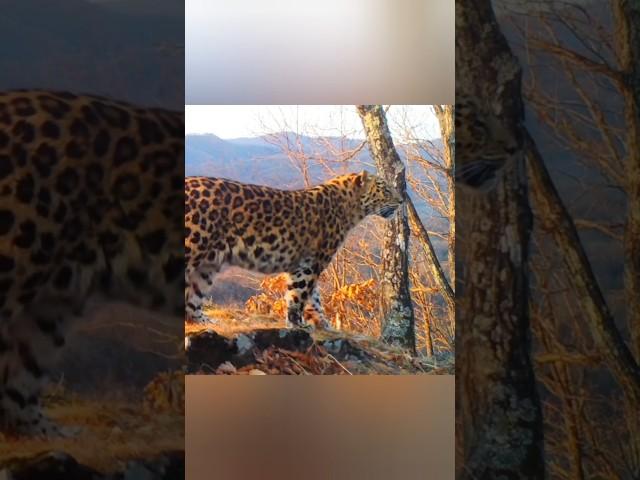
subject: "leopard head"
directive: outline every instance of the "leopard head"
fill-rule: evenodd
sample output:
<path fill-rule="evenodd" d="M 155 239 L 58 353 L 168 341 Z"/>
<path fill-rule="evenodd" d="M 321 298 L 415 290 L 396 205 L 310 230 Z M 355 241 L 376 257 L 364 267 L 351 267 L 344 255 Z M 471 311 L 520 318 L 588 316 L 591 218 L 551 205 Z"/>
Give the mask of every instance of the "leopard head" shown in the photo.
<path fill-rule="evenodd" d="M 487 193 L 495 189 L 509 164 L 515 163 L 523 146 L 523 138 L 518 125 L 508 124 L 491 109 L 480 103 L 474 98 L 463 95 L 457 96 L 456 101 L 455 117 L 456 133 L 456 154 L 455 179 L 456 185 L 471 193 Z"/>
<path fill-rule="evenodd" d="M 392 216 L 403 201 L 401 195 L 391 187 L 381 178 L 366 171 L 364 171 L 354 176 L 354 183 L 360 194 L 361 205 L 365 216 L 373 214 L 384 218 L 388 218 Z"/>

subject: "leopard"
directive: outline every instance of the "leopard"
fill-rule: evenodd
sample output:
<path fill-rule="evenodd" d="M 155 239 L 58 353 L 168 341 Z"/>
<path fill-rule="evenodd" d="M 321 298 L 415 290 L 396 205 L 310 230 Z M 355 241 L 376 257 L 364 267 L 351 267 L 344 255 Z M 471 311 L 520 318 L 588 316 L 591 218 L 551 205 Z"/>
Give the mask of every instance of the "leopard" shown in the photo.
<path fill-rule="evenodd" d="M 64 345 L 70 322 L 86 314 L 87 302 L 93 299 L 121 301 L 153 311 L 167 313 L 180 321 L 184 312 L 183 182 L 184 176 L 184 112 L 152 107 L 142 107 L 100 96 L 48 90 L 13 90 L 0 92 L 0 428 L 7 435 L 46 437 L 66 436 L 65 431 L 46 415 L 41 398 L 54 363 Z"/>
<path fill-rule="evenodd" d="M 495 191 L 512 161 L 518 159 L 523 147 L 524 140 L 517 125 L 505 125 L 504 120 L 494 112 L 493 108 L 478 99 L 464 94 L 456 96 L 455 114 L 456 148 L 455 182 L 457 186 L 462 188 L 464 192 L 476 195 L 483 195 Z"/>
<path fill-rule="evenodd" d="M 284 273 L 287 279 L 286 302 L 286 327 L 314 328 L 304 320 L 304 309 L 307 305 L 318 320 L 317 327 L 324 329 L 331 329 L 323 308 L 318 286 L 318 278 L 331 261 L 351 230 L 369 215 L 391 218 L 403 203 L 403 197 L 382 178 L 366 171 L 341 175 L 313 187 L 296 190 L 285 190 L 259 185 L 247 184 L 228 179 L 198 176 L 185 177 L 185 299 L 186 321 L 201 324 L 214 323 L 203 311 L 203 302 L 212 290 L 213 280 L 224 264 L 266 274 Z"/>

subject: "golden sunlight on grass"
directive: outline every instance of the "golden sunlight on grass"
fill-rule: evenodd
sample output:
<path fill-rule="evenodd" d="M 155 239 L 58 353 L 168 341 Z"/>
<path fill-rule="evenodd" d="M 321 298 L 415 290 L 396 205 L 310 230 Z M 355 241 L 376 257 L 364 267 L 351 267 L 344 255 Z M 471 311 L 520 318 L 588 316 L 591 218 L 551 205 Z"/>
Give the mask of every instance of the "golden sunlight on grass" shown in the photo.
<path fill-rule="evenodd" d="M 185 323 L 185 334 L 189 334 L 212 329 L 224 336 L 232 336 L 243 332 L 266 328 L 280 328 L 285 327 L 285 321 L 283 317 L 275 314 L 261 314 L 249 313 L 245 310 L 237 308 L 227 308 L 214 306 L 204 309 L 204 313 L 213 321 L 209 324 Z"/>
<path fill-rule="evenodd" d="M 72 438 L 51 440 L 1 438 L 0 444 L 0 465 L 19 459 L 31 458 L 38 454 L 51 451 L 63 451 L 72 456 L 80 463 L 105 473 L 110 473 L 120 470 L 130 460 L 148 459 L 169 451 L 179 451 L 184 449 L 184 416 L 179 413 L 170 413 L 144 412 L 140 402 L 71 399 L 56 402 L 47 408 L 47 412 L 54 421 L 63 427 L 80 428 L 78 435 Z"/>

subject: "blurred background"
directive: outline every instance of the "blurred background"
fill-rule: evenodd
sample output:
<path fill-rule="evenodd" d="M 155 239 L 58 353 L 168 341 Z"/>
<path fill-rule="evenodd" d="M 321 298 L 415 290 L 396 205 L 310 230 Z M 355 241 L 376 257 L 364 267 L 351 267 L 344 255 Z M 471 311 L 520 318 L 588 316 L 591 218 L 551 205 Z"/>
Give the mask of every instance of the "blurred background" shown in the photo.
<path fill-rule="evenodd" d="M 0 39 L 0 89 L 29 88 L 44 88 L 96 94 L 144 105 L 182 109 L 184 104 L 184 1 L 178 0 L 0 0 Z"/>
<path fill-rule="evenodd" d="M 188 391 L 186 425 L 186 479 L 194 480 L 216 478 L 233 480 L 256 479 L 277 479 L 388 480 L 392 479 L 415 480 L 423 479 L 446 480 L 454 478 L 454 427 L 455 409 L 453 376 L 295 377 L 187 376 L 186 386 Z"/>
<path fill-rule="evenodd" d="M 242 0 L 231 2 L 223 0 L 186 0 L 186 104 L 336 104 L 341 103 L 452 104 L 454 95 L 454 2 L 414 0 L 328 0 L 321 2 Z"/>
<path fill-rule="evenodd" d="M 621 0 L 456 0 L 456 35 L 457 167 L 495 161 L 505 178 L 494 190 L 468 192 L 458 187 L 456 200 L 458 281 L 456 304 L 458 421 L 459 479 L 504 477 L 565 479 L 592 478 L 634 479 L 640 476 L 640 365 L 640 163 L 639 28 L 640 4 Z"/>
<path fill-rule="evenodd" d="M 155 466 L 153 458 L 183 449 L 184 437 L 183 410 L 183 376 L 174 374 L 183 364 L 182 347 L 183 329 L 181 321 L 117 303 L 95 303 L 88 306 L 83 319 L 74 323 L 59 363 L 52 367 L 52 380 L 45 403 L 52 417 L 61 423 L 82 426 L 84 434 L 76 438 L 48 442 L 40 440 L 0 441 L 0 463 L 4 464 L 20 457 L 24 459 L 52 450 L 69 453 L 81 464 L 102 472 L 125 471 L 129 460 L 149 460 L 151 470 L 164 462 L 183 464 L 182 454 L 161 458 Z M 99 95 L 137 105 L 184 110 L 184 1 L 177 0 L 0 0 L 0 90 L 23 89 L 47 89 Z M 73 468 L 73 463 L 60 461 L 60 468 Z M 65 478 L 72 478 L 72 470 L 63 470 Z M 40 472 L 45 475 L 51 474 L 45 465 Z"/>

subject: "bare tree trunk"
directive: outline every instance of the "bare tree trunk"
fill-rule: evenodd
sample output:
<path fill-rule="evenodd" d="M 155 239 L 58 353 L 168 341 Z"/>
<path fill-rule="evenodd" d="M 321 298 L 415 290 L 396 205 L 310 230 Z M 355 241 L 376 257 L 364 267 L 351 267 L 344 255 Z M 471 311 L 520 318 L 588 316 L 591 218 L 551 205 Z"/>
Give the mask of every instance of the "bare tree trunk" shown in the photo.
<path fill-rule="evenodd" d="M 456 163 L 463 157 L 467 167 L 474 161 L 474 144 L 484 142 L 483 148 L 491 150 L 493 165 L 504 165 L 504 174 L 494 190 L 487 193 L 461 188 L 456 189 L 456 222 L 457 238 L 463 240 L 457 249 L 458 286 L 456 290 L 457 364 L 456 380 L 462 439 L 461 479 L 541 479 L 545 477 L 542 416 L 530 354 L 528 267 L 529 239 L 532 219 L 528 204 L 526 178 L 519 163 L 524 155 L 522 137 L 521 71 L 498 26 L 489 0 L 456 0 L 456 98 L 466 102 L 456 106 Z M 477 128 L 478 118 L 485 125 L 493 125 L 486 136 Z"/>
<path fill-rule="evenodd" d="M 384 341 L 415 350 L 415 320 L 409 286 L 408 266 L 410 230 L 405 207 L 388 222 L 384 237 L 383 266 L 383 288 L 387 291 L 385 297 L 387 302 L 382 337 Z M 362 121 L 372 155 L 375 160 L 377 169 L 381 176 L 404 197 L 406 196 L 405 168 L 394 146 L 383 109 L 381 105 L 358 105 L 357 109 Z"/>
<path fill-rule="evenodd" d="M 628 323 L 636 356 L 640 357 L 640 3 L 636 0 L 615 0 L 613 4 L 617 40 L 616 49 L 622 72 L 622 93 L 624 98 L 625 120 L 627 135 L 626 182 L 627 202 L 627 219 L 624 237 L 625 267 L 625 281 L 626 299 L 628 303 Z"/>

